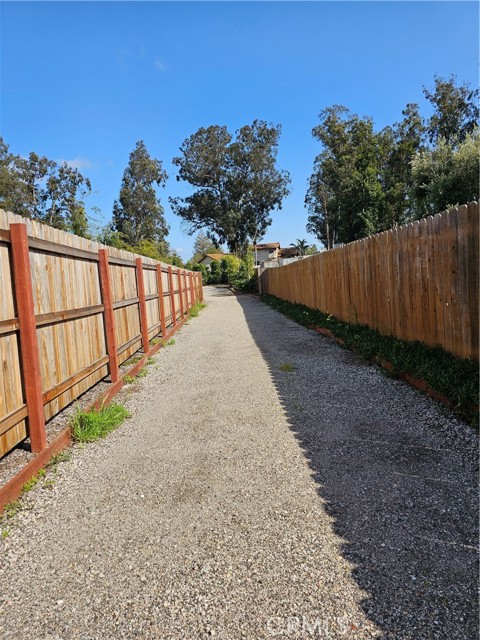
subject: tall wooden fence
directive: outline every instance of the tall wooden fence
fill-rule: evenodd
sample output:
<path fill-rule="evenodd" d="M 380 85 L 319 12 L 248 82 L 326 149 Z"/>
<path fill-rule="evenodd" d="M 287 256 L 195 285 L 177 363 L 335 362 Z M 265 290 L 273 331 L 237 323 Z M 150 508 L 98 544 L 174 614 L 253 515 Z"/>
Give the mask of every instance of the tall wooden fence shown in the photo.
<path fill-rule="evenodd" d="M 385 335 L 392 335 L 408 341 L 418 340 L 430 345 L 439 345 L 460 358 L 479 358 L 479 208 L 477 203 L 471 203 L 407 225 L 315 255 L 285 266 L 266 269 L 260 277 L 261 291 L 291 302 L 301 303 L 350 323 L 365 324 Z"/>
<path fill-rule="evenodd" d="M 202 298 L 201 274 L 180 269 L 143 257 L 109 247 L 0 211 L 0 457 L 29 435 L 32 449 L 37 453 L 46 447 L 45 420 L 51 417 L 109 374 L 112 384 L 119 380 L 119 366 L 141 347 L 147 353 L 153 337 L 167 337 L 184 318 L 193 304 Z"/>

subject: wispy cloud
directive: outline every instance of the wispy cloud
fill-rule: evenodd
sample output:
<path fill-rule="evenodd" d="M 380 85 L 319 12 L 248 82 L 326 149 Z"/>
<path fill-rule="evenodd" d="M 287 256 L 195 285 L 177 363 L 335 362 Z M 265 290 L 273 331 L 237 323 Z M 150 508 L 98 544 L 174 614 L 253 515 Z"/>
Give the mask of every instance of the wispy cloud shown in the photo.
<path fill-rule="evenodd" d="M 84 157 L 79 156 L 70 160 L 66 159 L 59 159 L 58 162 L 67 164 L 71 168 L 79 170 L 88 168 L 92 168 L 94 166 L 92 162 L 88 159 Z"/>
<path fill-rule="evenodd" d="M 162 72 L 167 70 L 167 66 L 159 57 L 155 57 L 154 61 L 154 65 L 157 70 L 162 71 Z"/>

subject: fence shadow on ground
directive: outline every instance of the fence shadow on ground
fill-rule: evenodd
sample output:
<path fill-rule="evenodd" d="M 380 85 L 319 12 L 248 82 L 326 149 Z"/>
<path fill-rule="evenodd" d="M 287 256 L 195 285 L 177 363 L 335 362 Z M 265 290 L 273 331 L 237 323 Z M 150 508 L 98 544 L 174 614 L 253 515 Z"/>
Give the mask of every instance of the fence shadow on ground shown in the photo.
<path fill-rule="evenodd" d="M 266 362 L 290 426 L 312 470 L 317 489 L 333 519 L 335 533 L 342 538 L 342 554 L 354 567 L 351 575 L 368 596 L 360 603 L 366 616 L 378 626 L 383 640 L 471 639 L 477 636 L 477 516 L 476 433 L 457 422 L 457 433 L 449 433 L 444 425 L 448 419 L 433 403 L 402 383 L 387 378 L 349 352 L 278 314 L 252 297 L 238 296 L 250 331 Z M 279 369 L 284 362 L 291 364 L 290 371 Z"/>

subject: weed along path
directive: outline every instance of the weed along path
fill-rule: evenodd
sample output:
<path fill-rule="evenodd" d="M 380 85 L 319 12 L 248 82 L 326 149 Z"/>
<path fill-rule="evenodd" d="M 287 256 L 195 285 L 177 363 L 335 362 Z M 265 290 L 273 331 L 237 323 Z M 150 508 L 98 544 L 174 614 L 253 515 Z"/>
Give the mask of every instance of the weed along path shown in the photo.
<path fill-rule="evenodd" d="M 477 559 L 476 432 L 403 383 L 389 378 L 328 339 L 293 323 L 252 297 L 231 295 L 227 290 L 206 288 L 207 308 L 181 330 L 174 345 L 160 350 L 147 376 L 128 387 L 121 399 L 132 416 L 104 439 L 81 447 L 75 445 L 70 460 L 58 464 L 54 480 L 41 479 L 23 500 L 25 506 L 12 517 L 0 546 L 0 637 L 7 640 L 156 638 L 185 640 L 215 637 L 224 639 L 299 638 L 466 639 L 477 637 L 476 594 Z"/>

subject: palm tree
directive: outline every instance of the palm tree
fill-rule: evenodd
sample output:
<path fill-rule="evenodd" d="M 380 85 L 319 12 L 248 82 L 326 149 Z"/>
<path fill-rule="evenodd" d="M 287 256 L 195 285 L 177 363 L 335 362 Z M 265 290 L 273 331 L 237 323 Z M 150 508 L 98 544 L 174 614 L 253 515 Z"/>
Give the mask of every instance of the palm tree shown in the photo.
<path fill-rule="evenodd" d="M 306 253 L 310 245 L 309 245 L 305 239 L 296 239 L 296 243 L 291 243 L 290 246 L 294 247 L 298 250 L 300 255 L 306 255 Z"/>

